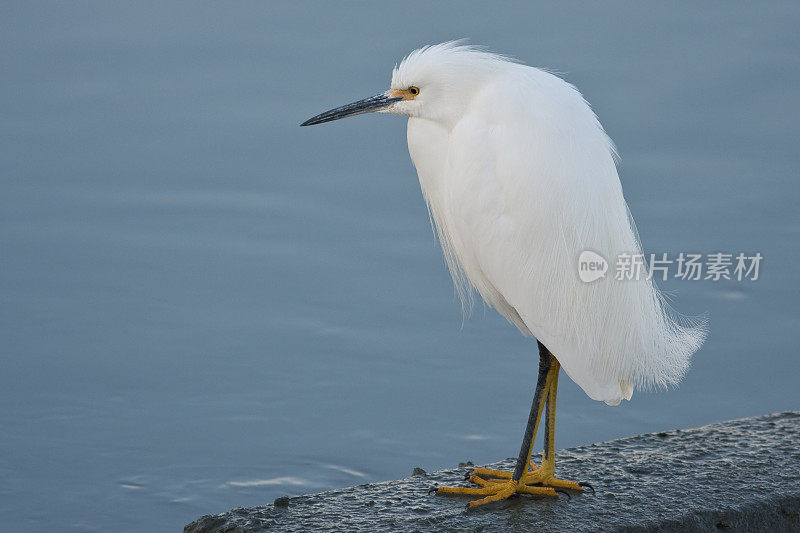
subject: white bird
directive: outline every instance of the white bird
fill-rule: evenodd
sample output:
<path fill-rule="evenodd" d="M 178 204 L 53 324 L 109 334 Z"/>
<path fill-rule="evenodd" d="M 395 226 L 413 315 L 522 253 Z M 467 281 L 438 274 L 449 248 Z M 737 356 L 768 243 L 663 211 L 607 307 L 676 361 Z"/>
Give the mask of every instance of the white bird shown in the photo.
<path fill-rule="evenodd" d="M 593 399 L 615 405 L 632 396 L 634 389 L 674 385 L 685 375 L 690 357 L 705 341 L 705 323 L 686 320 L 672 312 L 655 285 L 645 275 L 619 281 L 611 274 L 589 283 L 579 277 L 578 258 L 588 250 L 610 262 L 622 254 L 639 255 L 643 251 L 622 191 L 616 167 L 616 148 L 577 88 L 552 74 L 456 41 L 423 47 L 409 54 L 393 72 L 389 91 L 321 114 L 303 123 L 304 127 L 371 111 L 408 116 L 407 143 L 448 266 L 463 303 L 475 288 L 482 298 L 522 332 L 538 339 L 540 368 L 532 409 L 514 473 L 476 468 L 470 478 L 479 488 L 439 487 L 438 492 L 480 495 L 468 507 L 502 499 L 516 493 L 556 495 L 555 489 L 582 490 L 583 484 L 554 478 L 554 421 L 559 366 Z M 546 402 L 545 449 L 540 467 L 531 461 L 534 437 Z"/>

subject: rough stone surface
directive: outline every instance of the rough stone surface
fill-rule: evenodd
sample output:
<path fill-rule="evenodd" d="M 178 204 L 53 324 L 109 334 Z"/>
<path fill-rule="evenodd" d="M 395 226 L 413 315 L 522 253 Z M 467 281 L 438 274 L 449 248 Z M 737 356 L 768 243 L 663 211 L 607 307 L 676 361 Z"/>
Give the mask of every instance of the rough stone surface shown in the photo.
<path fill-rule="evenodd" d="M 554 498 L 521 496 L 465 513 L 465 497 L 428 494 L 428 488 L 437 485 L 465 485 L 464 476 L 470 467 L 460 467 L 394 481 L 368 484 L 291 498 L 289 507 L 266 506 L 234 509 L 218 515 L 206 515 L 186 526 L 185 533 L 277 531 L 523 531 L 537 529 L 545 531 L 800 531 L 800 412 L 788 412 L 709 425 L 695 429 L 655 433 L 558 451 L 556 467 L 559 477 L 592 482 L 597 492 Z M 509 459 L 487 466 L 513 471 L 514 461 Z"/>

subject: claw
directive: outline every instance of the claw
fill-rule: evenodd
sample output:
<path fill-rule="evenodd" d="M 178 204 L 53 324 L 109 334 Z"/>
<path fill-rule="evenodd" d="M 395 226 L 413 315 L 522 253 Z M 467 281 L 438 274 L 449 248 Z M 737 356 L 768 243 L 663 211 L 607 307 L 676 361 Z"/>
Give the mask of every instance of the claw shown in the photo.
<path fill-rule="evenodd" d="M 578 484 L 582 487 L 589 487 L 587 488 L 591 489 L 592 493 L 595 494 L 595 490 L 593 486 L 590 484 L 586 482 L 579 482 Z"/>
<path fill-rule="evenodd" d="M 566 495 L 571 500 L 571 491 L 581 492 L 584 485 L 594 491 L 593 487 L 588 484 L 554 478 L 551 470 L 540 468 L 527 471 L 520 480 L 514 480 L 512 472 L 482 468 L 478 467 L 468 470 L 464 479 L 478 486 L 444 487 L 432 487 L 429 492 L 436 492 L 441 495 L 461 495 L 482 496 L 482 498 L 471 501 L 467 505 L 467 510 L 493 502 L 516 497 L 520 494 L 527 494 L 537 496 L 557 497 L 559 493 Z"/>

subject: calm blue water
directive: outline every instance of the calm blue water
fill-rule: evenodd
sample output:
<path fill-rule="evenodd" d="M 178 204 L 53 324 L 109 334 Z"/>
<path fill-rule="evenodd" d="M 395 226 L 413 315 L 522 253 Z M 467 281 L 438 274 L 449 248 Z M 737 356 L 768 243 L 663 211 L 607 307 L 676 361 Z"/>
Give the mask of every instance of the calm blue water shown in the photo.
<path fill-rule="evenodd" d="M 466 36 L 528 62 L 559 71 L 584 91 L 620 148 L 625 191 L 648 251 L 761 252 L 764 258 L 758 282 L 668 282 L 682 313 L 711 315 L 711 336 L 679 390 L 640 395 L 616 409 L 591 401 L 568 378 L 561 381 L 557 446 L 562 447 L 800 407 L 798 253 L 800 52 L 798 3 L 743 7 L 723 3 L 673 10 L 659 4 L 645 5 L 413 4 L 128 3 L 5 2 L 0 9 L 0 507 L 5 524 L 24 531 L 174 531 L 201 514 L 272 501 L 276 497 L 410 475 L 414 466 L 437 470 L 467 459 L 482 463 L 517 454 L 537 370 L 536 344 L 480 306 L 463 322 L 407 153 L 403 119 L 375 115 L 302 130 L 296 124 L 318 112 L 384 90 L 395 62 L 418 45 Z"/>

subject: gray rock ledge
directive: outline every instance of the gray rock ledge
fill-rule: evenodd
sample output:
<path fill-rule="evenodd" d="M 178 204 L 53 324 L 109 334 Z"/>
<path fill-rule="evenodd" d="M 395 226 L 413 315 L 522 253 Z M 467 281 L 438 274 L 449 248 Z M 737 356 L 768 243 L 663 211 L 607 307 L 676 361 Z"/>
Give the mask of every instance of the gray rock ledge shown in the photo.
<path fill-rule="evenodd" d="M 437 485 L 463 485 L 466 466 L 393 481 L 374 483 L 290 498 L 288 506 L 268 505 L 250 508 L 237 508 L 221 514 L 203 516 L 185 527 L 184 533 L 278 531 L 528 531 L 800 531 L 800 412 L 787 412 L 709 425 L 694 429 L 654 433 L 557 451 L 557 473 L 560 477 L 591 482 L 597 492 L 550 498 L 522 496 L 465 513 L 466 498 L 428 494 L 428 488 Z M 512 459 L 488 465 L 493 468 L 513 470 Z"/>

